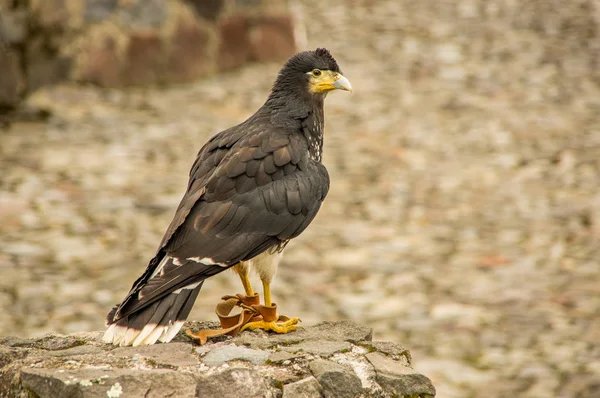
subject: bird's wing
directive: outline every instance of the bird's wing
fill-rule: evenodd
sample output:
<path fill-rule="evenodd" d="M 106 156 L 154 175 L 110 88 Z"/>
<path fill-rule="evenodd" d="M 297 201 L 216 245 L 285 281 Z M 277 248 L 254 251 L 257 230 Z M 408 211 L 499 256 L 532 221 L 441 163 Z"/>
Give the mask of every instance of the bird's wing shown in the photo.
<path fill-rule="evenodd" d="M 231 137 L 212 140 L 201 151 L 192 169 L 188 189 L 164 238 L 158 253 L 115 314 L 117 319 L 142 308 L 178 289 L 195 284 L 241 261 L 252 258 L 273 246 L 297 236 L 307 227 L 315 216 L 329 188 L 329 180 L 326 169 L 319 163 L 310 161 L 305 146 L 297 137 L 264 129 L 247 133 L 235 141 Z"/>

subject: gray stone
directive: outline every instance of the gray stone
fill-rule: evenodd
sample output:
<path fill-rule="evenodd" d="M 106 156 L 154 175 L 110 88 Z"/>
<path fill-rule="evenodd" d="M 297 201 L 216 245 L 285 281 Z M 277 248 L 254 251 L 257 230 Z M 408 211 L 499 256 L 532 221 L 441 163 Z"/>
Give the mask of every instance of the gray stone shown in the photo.
<path fill-rule="evenodd" d="M 22 358 L 27 355 L 27 350 L 13 349 L 5 347 L 0 346 L 0 369 L 14 361 L 14 360 Z"/>
<path fill-rule="evenodd" d="M 122 347 L 111 351 L 111 354 L 122 357 L 132 357 L 135 355 L 139 355 L 143 357 L 148 358 L 153 362 L 159 365 L 174 366 L 172 367 L 197 365 L 200 363 L 192 353 L 192 348 L 189 343 L 170 343 L 168 344 L 157 344 L 149 346 L 127 347 Z"/>
<path fill-rule="evenodd" d="M 279 345 L 283 350 L 277 352 L 262 350 L 253 345 L 246 347 L 232 344 L 242 336 L 233 337 L 230 342 L 212 342 L 199 347 L 187 340 L 139 347 L 115 347 L 101 342 L 101 332 L 66 335 L 48 335 L 40 338 L 24 339 L 13 337 L 0 339 L 0 391 L 12 391 L 17 397 L 20 391 L 28 390 L 40 397 L 106 397 L 108 392 L 112 396 L 167 396 L 177 390 L 177 396 L 224 397 L 306 396 L 347 397 L 378 394 L 371 386 L 361 387 L 366 373 L 376 375 L 363 355 L 359 351 L 345 352 L 353 346 L 346 341 L 319 340 L 315 337 L 323 327 L 307 327 L 299 336 L 308 336 L 310 340 L 300 342 L 294 346 Z M 407 362 L 397 361 L 380 353 L 370 353 L 379 355 L 370 358 L 379 370 L 378 379 L 384 387 L 383 392 L 412 391 L 432 391 L 418 388 L 419 376 L 406 366 Z M 266 333 L 249 333 L 259 342 L 273 339 L 281 343 L 278 335 Z M 195 330 L 218 326 L 214 323 L 188 323 Z M 313 355 L 333 356 L 341 363 L 321 359 L 312 361 Z M 323 337 L 342 336 L 333 326 Z M 403 366 L 400 372 L 395 366 Z M 299 352 L 294 354 L 284 349 Z"/>
<path fill-rule="evenodd" d="M 18 9 L 0 13 L 0 44 L 10 45 L 13 44 L 18 44 L 24 42 L 28 32 L 27 17 L 27 12 L 22 9 Z"/>
<path fill-rule="evenodd" d="M 178 397 L 194 397 L 196 390 L 195 378 L 190 374 L 166 370 L 139 370 L 117 369 L 106 370 L 96 369 L 86 369 L 57 371 L 53 369 L 26 369 L 21 372 L 21 381 L 23 386 L 41 397 L 71 397 L 94 398 L 118 397 L 120 395 L 124 397 L 163 397 L 172 395 L 175 390 Z"/>
<path fill-rule="evenodd" d="M 261 331 L 250 333 L 244 333 L 233 341 L 235 344 L 252 346 L 260 348 L 272 348 L 281 345 L 291 345 L 300 343 L 304 341 L 345 341 L 353 343 L 357 343 L 365 341 L 371 341 L 372 337 L 372 329 L 345 319 L 344 321 L 326 321 L 310 327 L 304 328 L 300 328 L 296 331 L 288 334 L 270 335 L 268 339 L 263 337 L 266 335 Z"/>
<path fill-rule="evenodd" d="M 62 350 L 52 351 L 49 355 L 56 357 L 64 357 L 86 355 L 90 355 L 102 353 L 105 351 L 101 348 L 96 346 L 85 345 L 81 345 L 83 346 L 78 346 Z"/>
<path fill-rule="evenodd" d="M 85 6 L 84 17 L 87 22 L 99 22 L 109 18 L 112 15 L 116 8 L 119 0 L 85 0 Z"/>
<path fill-rule="evenodd" d="M 427 396 L 425 395 L 435 396 L 436 391 L 430 380 L 425 376 L 416 372 L 403 361 L 397 361 L 380 353 L 373 352 L 365 355 L 366 357 L 373 366 L 376 373 L 376 380 L 384 390 L 400 395 L 416 395 Z"/>
<path fill-rule="evenodd" d="M 272 354 L 268 357 L 268 361 L 271 363 L 280 363 L 297 358 L 303 356 L 301 355 L 295 355 L 289 352 L 283 351 L 279 351 Z"/>
<path fill-rule="evenodd" d="M 2 73 L 0 73 L 0 106 L 14 106 L 20 102 L 22 94 L 25 88 L 25 82 L 23 73 L 20 67 L 20 57 L 17 53 L 6 51 L 0 44 L 0 65 L 2 65 Z"/>
<path fill-rule="evenodd" d="M 320 398 L 324 395 L 321 387 L 317 380 L 312 376 L 306 378 L 296 382 L 288 384 L 283 386 L 283 398 Z"/>
<path fill-rule="evenodd" d="M 168 3 L 162 0 L 134 0 L 132 1 L 128 1 L 126 6 L 119 7 L 119 17 L 121 25 L 133 28 L 139 28 L 158 27 L 163 24 L 167 17 L 167 13 Z"/>
<path fill-rule="evenodd" d="M 250 362 L 256 364 L 264 364 L 269 356 L 269 352 L 231 345 L 227 345 L 213 349 L 205 355 L 202 359 L 205 364 L 209 366 L 219 366 L 226 362 L 234 360 L 240 360 Z"/>
<path fill-rule="evenodd" d="M 317 360 L 309 363 L 309 367 L 312 373 L 322 387 L 325 397 L 355 397 L 360 395 L 363 391 L 361 382 L 357 375 L 351 370 L 341 365 L 331 361 L 325 360 Z"/>
<path fill-rule="evenodd" d="M 374 341 L 366 343 L 361 343 L 361 346 L 365 347 L 372 350 L 379 352 L 391 357 L 396 360 L 401 360 L 402 357 L 404 361 L 406 361 L 409 366 L 412 360 L 409 350 L 408 350 L 398 343 L 386 341 Z"/>
<path fill-rule="evenodd" d="M 239 397 L 250 398 L 261 398 L 270 396 L 269 391 L 264 379 L 259 373 L 254 370 L 243 368 L 231 368 L 222 372 L 203 377 L 199 381 L 197 386 L 196 395 L 199 397 L 239 398 Z"/>
<path fill-rule="evenodd" d="M 333 341 L 309 341 L 286 347 L 282 347 L 281 350 L 292 353 L 304 352 L 325 357 L 329 357 L 338 352 L 343 352 L 351 350 L 351 344 L 347 342 Z"/>
<path fill-rule="evenodd" d="M 347 341 L 353 343 L 358 343 L 364 341 L 372 341 L 373 329 L 348 320 L 343 320 L 341 321 L 325 321 L 311 327 L 308 333 L 311 339 L 318 340 Z"/>
<path fill-rule="evenodd" d="M 17 347 L 38 348 L 46 350 L 65 350 L 69 348 L 80 346 L 86 344 L 86 341 L 82 338 L 70 335 L 71 336 L 53 335 L 48 335 L 43 337 L 28 339 L 24 339 L 14 336 L 9 336 L 0 340 L 0 344 L 9 347 Z"/>
<path fill-rule="evenodd" d="M 251 346 L 262 349 L 274 348 L 281 345 L 288 345 L 297 344 L 303 341 L 304 339 L 303 329 L 299 328 L 297 331 L 286 334 L 275 334 L 269 335 L 261 330 L 249 332 L 245 332 L 235 338 L 232 342 L 237 345 Z M 267 336 L 270 338 L 265 338 Z"/>
<path fill-rule="evenodd" d="M 188 3 L 193 7 L 196 13 L 200 16 L 209 20 L 216 20 L 222 10 L 224 6 L 224 0 L 184 0 Z"/>
<path fill-rule="evenodd" d="M 62 55 L 59 48 L 61 45 L 56 37 L 44 36 L 37 36 L 28 39 L 25 55 L 25 70 L 27 81 L 27 90 L 31 92 L 45 85 L 57 83 L 66 80 L 70 75 L 72 67 L 73 59 L 69 57 Z"/>

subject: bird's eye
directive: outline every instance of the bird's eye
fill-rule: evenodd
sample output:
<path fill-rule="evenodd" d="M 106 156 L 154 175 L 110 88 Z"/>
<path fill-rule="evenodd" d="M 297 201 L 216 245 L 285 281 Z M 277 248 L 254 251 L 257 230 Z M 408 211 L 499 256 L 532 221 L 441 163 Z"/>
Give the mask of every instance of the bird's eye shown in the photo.
<path fill-rule="evenodd" d="M 322 74 L 321 70 L 317 69 L 315 69 L 312 71 L 312 75 L 316 77 L 320 76 Z"/>

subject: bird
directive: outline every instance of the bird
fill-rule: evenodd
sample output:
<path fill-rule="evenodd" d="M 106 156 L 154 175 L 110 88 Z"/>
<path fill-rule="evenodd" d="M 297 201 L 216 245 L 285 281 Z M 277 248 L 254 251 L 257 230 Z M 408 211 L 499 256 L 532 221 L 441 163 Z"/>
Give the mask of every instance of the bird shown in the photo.
<path fill-rule="evenodd" d="M 123 346 L 135 346 L 169 342 L 174 338 L 187 318 L 205 280 L 230 268 L 237 272 L 247 295 L 254 294 L 249 278 L 250 268 L 257 273 L 263 285 L 264 306 L 274 306 L 271 296 L 271 283 L 287 243 L 302 233 L 313 220 L 328 192 L 330 183 L 328 172 L 322 161 L 324 126 L 324 98 L 333 90 L 352 91 L 351 83 L 342 73 L 330 51 L 322 47 L 312 51 L 302 51 L 290 57 L 280 70 L 264 104 L 248 119 L 213 136 L 200 149 L 190 170 L 187 188 L 154 256 L 143 273 L 134 283 L 123 301 L 111 309 L 106 318 L 106 330 L 103 337 L 105 343 Z M 281 333 L 295 331 L 298 318 L 292 318 L 283 323 L 267 322 L 249 326 Z"/>

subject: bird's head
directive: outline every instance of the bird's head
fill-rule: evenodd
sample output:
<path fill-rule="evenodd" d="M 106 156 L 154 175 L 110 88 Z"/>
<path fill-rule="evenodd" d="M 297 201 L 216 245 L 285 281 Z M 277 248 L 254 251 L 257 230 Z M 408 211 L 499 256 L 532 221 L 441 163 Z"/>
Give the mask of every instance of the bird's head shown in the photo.
<path fill-rule="evenodd" d="M 335 59 L 327 49 L 319 48 L 314 51 L 307 51 L 301 52 L 291 57 L 282 68 L 273 87 L 273 92 L 283 91 L 288 92 L 293 91 L 299 94 L 307 94 L 315 96 L 321 96 L 331 91 L 336 90 L 352 91 L 352 87 L 348 79 L 344 77 Z"/>

